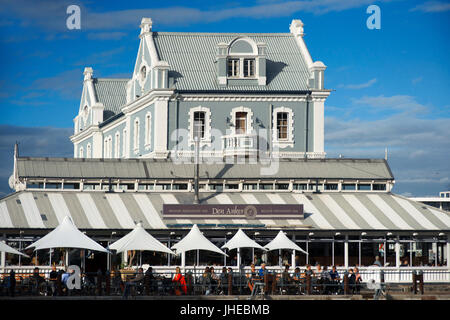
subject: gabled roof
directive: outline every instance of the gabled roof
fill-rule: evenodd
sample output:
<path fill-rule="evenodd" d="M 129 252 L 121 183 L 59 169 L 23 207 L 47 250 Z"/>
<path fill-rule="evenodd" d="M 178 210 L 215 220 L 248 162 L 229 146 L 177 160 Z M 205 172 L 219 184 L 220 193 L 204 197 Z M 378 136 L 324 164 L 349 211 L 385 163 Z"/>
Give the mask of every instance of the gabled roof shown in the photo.
<path fill-rule="evenodd" d="M 240 91 L 244 92 L 251 91 L 299 91 L 308 90 L 309 70 L 293 34 L 289 33 L 198 33 L 173 32 L 154 32 L 153 37 L 158 55 L 160 59 L 169 63 L 171 71 L 168 75 L 176 78 L 174 85 L 176 90 L 196 91 Z M 267 61 L 266 67 L 267 85 L 237 85 L 219 86 L 217 82 L 216 59 L 217 43 L 228 43 L 240 36 L 246 36 L 257 43 L 261 42 L 267 45 L 266 57 Z"/>
<path fill-rule="evenodd" d="M 103 121 L 121 112 L 121 108 L 126 104 L 126 85 L 129 79 L 100 78 L 99 78 L 93 78 L 93 84 L 97 101 L 104 105 L 104 114 Z"/>

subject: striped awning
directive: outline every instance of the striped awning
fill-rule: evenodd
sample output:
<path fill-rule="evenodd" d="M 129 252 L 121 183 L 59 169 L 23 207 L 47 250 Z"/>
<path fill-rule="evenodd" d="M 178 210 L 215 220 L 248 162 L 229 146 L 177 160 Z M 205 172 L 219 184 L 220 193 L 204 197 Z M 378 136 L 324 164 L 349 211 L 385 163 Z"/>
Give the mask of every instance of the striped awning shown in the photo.
<path fill-rule="evenodd" d="M 142 222 L 145 229 L 162 229 L 187 226 L 194 224 L 216 226 L 231 226 L 303 228 L 323 230 L 450 230 L 450 217 L 449 213 L 391 193 L 361 192 L 315 193 L 269 192 L 225 192 L 216 194 L 200 193 L 201 203 L 214 204 L 304 204 L 304 218 L 278 219 L 261 219 L 205 218 L 165 218 L 162 214 L 163 204 L 193 204 L 193 194 L 188 192 L 164 192 L 158 193 L 130 192 L 118 193 L 67 191 L 58 191 L 20 191 L 0 200 L 0 229 L 22 228 L 54 229 L 66 215 L 71 216 L 76 226 L 81 229 L 132 229 L 137 222 Z"/>

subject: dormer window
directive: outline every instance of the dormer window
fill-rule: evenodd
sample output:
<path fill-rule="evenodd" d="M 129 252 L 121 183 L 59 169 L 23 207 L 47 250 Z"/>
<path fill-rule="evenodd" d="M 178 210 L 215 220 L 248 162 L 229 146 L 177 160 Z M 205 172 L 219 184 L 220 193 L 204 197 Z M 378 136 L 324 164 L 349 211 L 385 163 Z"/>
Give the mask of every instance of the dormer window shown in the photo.
<path fill-rule="evenodd" d="M 221 42 L 217 46 L 217 79 L 219 85 L 229 85 L 233 86 L 240 85 L 266 85 L 266 45 L 263 43 L 257 43 L 249 37 L 239 37 L 228 43 Z"/>
<path fill-rule="evenodd" d="M 228 77 L 239 77 L 240 71 L 239 64 L 240 60 L 238 59 L 230 59 L 232 58 L 228 59 Z"/>
<path fill-rule="evenodd" d="M 254 77 L 255 75 L 255 59 L 244 59 L 244 69 L 243 71 L 244 77 Z"/>

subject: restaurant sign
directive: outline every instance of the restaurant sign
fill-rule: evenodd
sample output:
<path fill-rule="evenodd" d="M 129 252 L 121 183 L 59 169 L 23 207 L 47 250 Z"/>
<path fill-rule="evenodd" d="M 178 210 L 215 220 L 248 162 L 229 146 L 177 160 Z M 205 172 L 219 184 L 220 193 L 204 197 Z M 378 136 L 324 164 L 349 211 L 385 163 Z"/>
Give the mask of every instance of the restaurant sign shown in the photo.
<path fill-rule="evenodd" d="M 303 204 L 247 204 L 243 205 L 239 204 L 234 205 L 212 204 L 163 204 L 163 218 L 233 218 L 262 219 L 303 218 Z"/>

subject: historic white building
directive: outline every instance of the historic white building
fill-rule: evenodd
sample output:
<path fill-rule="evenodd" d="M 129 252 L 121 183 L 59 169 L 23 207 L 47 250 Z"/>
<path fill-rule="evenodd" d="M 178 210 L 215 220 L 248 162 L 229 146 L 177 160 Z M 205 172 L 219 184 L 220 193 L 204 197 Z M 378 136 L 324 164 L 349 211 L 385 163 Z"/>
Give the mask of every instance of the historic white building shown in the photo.
<path fill-rule="evenodd" d="M 300 20 L 293 20 L 287 33 L 262 34 L 157 32 L 152 30 L 152 19 L 144 18 L 141 24 L 140 43 L 131 79 L 110 79 L 94 78 L 92 67 L 85 68 L 83 90 L 78 114 L 74 120 L 74 134 L 71 138 L 74 145 L 74 158 L 167 158 L 175 153 L 180 157 L 190 156 L 193 148 L 194 123 L 198 123 L 201 137 L 202 155 L 219 158 L 238 155 L 249 156 L 271 153 L 275 158 L 324 158 L 324 103 L 331 91 L 324 89 L 324 75 L 325 65 L 319 61 L 313 61 L 304 41 L 303 25 Z"/>

